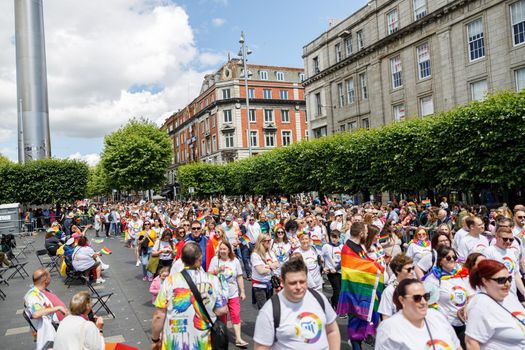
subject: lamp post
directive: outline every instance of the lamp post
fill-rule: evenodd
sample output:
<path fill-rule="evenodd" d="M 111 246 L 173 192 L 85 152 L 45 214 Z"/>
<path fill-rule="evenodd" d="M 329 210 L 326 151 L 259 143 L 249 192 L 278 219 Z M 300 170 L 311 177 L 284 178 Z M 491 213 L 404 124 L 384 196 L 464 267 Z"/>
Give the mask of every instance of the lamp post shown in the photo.
<path fill-rule="evenodd" d="M 241 36 L 239 42 L 241 45 L 241 49 L 238 55 L 242 58 L 243 62 L 244 76 L 245 91 L 246 99 L 247 125 L 248 135 L 247 139 L 248 141 L 248 145 L 249 157 L 253 156 L 252 155 L 251 136 L 251 129 L 249 111 L 249 95 L 248 82 L 249 72 L 247 66 L 247 56 L 252 53 L 247 47 L 245 43 L 245 38 L 244 33 L 245 32 L 241 31 Z"/>

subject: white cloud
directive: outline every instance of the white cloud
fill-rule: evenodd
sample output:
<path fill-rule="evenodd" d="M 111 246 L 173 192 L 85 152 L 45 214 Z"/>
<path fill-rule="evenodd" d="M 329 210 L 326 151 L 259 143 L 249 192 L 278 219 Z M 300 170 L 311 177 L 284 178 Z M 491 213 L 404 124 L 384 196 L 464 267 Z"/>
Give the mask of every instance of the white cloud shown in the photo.
<path fill-rule="evenodd" d="M 95 153 L 91 154 L 87 154 L 83 155 L 79 153 L 81 152 L 77 152 L 68 156 L 68 159 L 80 160 L 84 161 L 90 166 L 94 166 L 98 164 L 100 160 L 100 155 Z"/>
<path fill-rule="evenodd" d="M 221 62 L 218 54 L 207 52 L 200 54 L 195 45 L 193 32 L 184 9 L 169 1 L 161 0 L 100 0 L 80 1 L 46 0 L 44 4 L 44 15 L 51 131 L 55 138 L 51 141 L 54 145 L 60 136 L 79 138 L 100 138 L 122 126 L 130 117 L 143 116 L 158 122 L 186 104 L 198 94 L 204 73 L 191 68 L 197 61 L 201 67 L 208 67 Z M 14 34 L 14 14 L 13 1 L 0 1 L 0 143 L 16 138 L 16 82 Z M 131 87 L 152 85 L 162 87 L 161 92 L 137 91 Z M 220 56 L 225 62 L 226 56 Z"/>
<path fill-rule="evenodd" d="M 222 18 L 213 18 L 211 21 L 214 26 L 219 27 L 225 24 L 226 22 L 226 20 Z"/>
<path fill-rule="evenodd" d="M 207 67 L 211 66 L 215 66 L 221 63 L 226 63 L 227 59 L 227 53 L 204 52 L 203 52 L 199 54 L 199 63 L 203 66 Z"/>

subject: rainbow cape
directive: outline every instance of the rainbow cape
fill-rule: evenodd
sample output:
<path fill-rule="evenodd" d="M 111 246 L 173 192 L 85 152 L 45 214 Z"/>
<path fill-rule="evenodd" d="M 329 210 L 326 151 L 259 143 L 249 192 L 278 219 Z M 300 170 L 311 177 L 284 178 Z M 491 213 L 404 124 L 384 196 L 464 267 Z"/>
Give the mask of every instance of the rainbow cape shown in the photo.
<path fill-rule="evenodd" d="M 104 248 L 100 249 L 100 253 L 106 255 L 112 254 L 112 251 L 106 247 L 102 247 Z"/>
<path fill-rule="evenodd" d="M 382 292 L 384 288 L 384 268 L 379 264 L 371 259 L 365 254 L 357 254 L 345 243 L 341 253 L 341 272 L 342 276 L 341 285 L 341 290 L 337 310 L 338 315 L 350 314 L 352 316 L 349 321 L 349 337 L 356 340 L 365 339 L 368 334 L 373 335 L 379 320 L 379 314 L 377 310 Z M 359 322 L 352 322 L 353 319 Z"/>

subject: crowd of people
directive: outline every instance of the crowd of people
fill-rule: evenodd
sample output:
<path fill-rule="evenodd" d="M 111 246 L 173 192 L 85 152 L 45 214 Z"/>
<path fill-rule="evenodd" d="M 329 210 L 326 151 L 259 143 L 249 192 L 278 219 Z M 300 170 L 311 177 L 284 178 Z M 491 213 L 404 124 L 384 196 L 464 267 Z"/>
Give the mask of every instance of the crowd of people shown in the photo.
<path fill-rule="evenodd" d="M 253 338 L 255 349 L 293 349 L 299 346 L 310 349 L 339 349 L 341 342 L 337 318 L 345 319 L 348 325 L 347 339 L 353 350 L 361 350 L 363 342 L 375 343 L 375 349 L 525 349 L 525 289 L 522 277 L 524 270 L 525 206 L 517 205 L 512 209 L 504 206 L 490 210 L 483 206 L 451 205 L 444 199 L 439 205 L 402 201 L 383 206 L 370 203 L 355 205 L 335 201 L 271 199 L 240 200 L 96 204 L 89 207 L 95 237 L 123 237 L 131 259 L 139 266 L 155 307 L 152 323 L 152 349 L 211 349 L 216 324 L 230 320 L 234 333 L 234 344 L 242 349 L 249 345 L 242 336 L 241 301 L 248 297 L 258 312 Z M 74 221 L 67 234 L 59 224 L 52 223 L 46 247 L 58 246 L 70 252 L 73 268 L 91 275 L 95 282 L 104 283 L 101 274 L 107 266 L 90 246 L 86 232 L 79 229 Z M 38 293 L 34 290 L 26 294 L 26 304 L 31 318 L 43 318 L 33 296 Z M 75 310 L 88 310 L 85 298 L 78 296 Z M 76 211 L 72 209 L 66 217 L 76 217 Z"/>

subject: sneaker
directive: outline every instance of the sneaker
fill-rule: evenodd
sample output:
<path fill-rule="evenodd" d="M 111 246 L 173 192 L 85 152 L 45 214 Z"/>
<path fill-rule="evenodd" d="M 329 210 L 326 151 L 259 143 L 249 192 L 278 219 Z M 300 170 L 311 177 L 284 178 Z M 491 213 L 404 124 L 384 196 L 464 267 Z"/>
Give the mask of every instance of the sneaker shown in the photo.
<path fill-rule="evenodd" d="M 148 281 L 151 282 L 153 281 L 153 277 L 148 277 Z"/>
<path fill-rule="evenodd" d="M 143 277 L 142 281 L 143 279 L 143 281 L 147 281 L 148 278 L 147 277 Z"/>
<path fill-rule="evenodd" d="M 137 267 L 141 265 L 141 264 L 140 260 L 137 260 L 136 265 Z"/>
<path fill-rule="evenodd" d="M 101 264 L 102 270 L 106 270 L 109 269 L 110 266 L 107 264 L 103 264 L 102 266 Z"/>
<path fill-rule="evenodd" d="M 96 281 L 96 284 L 100 284 L 105 282 L 106 280 L 102 278 L 98 278 Z"/>

